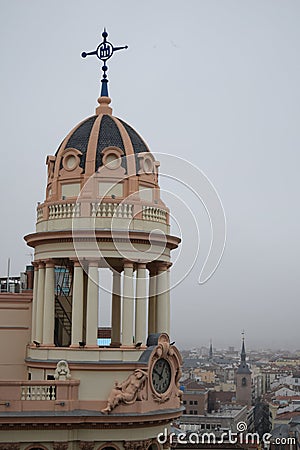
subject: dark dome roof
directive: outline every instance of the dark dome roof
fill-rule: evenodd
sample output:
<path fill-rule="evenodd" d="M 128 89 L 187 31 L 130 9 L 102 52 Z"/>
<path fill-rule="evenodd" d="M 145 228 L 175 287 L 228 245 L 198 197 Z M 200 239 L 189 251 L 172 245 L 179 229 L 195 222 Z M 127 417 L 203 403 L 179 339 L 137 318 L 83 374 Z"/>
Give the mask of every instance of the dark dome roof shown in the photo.
<path fill-rule="evenodd" d="M 91 144 L 95 147 L 95 173 L 102 164 L 102 151 L 108 147 L 119 147 L 124 153 L 124 155 L 141 153 L 150 151 L 148 147 L 139 134 L 128 124 L 122 120 L 115 117 L 109 114 L 102 114 L 89 117 L 77 125 L 68 135 L 64 140 L 57 151 L 56 156 L 67 148 L 75 148 L 81 152 L 80 167 L 85 171 L 85 164 L 88 145 Z"/>

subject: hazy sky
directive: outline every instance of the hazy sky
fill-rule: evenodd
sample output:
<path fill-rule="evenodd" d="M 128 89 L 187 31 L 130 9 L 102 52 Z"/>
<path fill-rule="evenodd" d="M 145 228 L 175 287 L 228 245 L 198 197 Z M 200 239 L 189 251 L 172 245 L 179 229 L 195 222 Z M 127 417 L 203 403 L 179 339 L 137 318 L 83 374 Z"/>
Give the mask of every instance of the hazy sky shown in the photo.
<path fill-rule="evenodd" d="M 80 59 L 80 52 L 94 50 L 100 41 L 103 27 L 107 27 L 110 41 L 116 46 L 128 44 L 130 48 L 114 56 L 109 65 L 109 88 L 115 115 L 127 121 L 144 137 L 152 150 L 182 157 L 200 168 L 211 181 L 220 195 L 227 218 L 227 244 L 220 267 L 206 284 L 198 285 L 198 278 L 209 244 L 207 219 L 199 202 L 191 197 L 189 206 L 199 224 L 201 240 L 200 257 L 192 271 L 172 293 L 172 336 L 180 347 L 208 344 L 210 337 L 216 346 L 240 345 L 240 331 L 245 328 L 248 347 L 299 348 L 300 288 L 299 263 L 299 191 L 300 41 L 300 2 L 288 0 L 257 0 L 131 1 L 77 0 L 25 1 L 2 1 L 0 18 L 1 48 L 1 237 L 0 274 L 6 275 L 7 257 L 11 257 L 13 274 L 18 274 L 31 260 L 30 251 L 23 241 L 23 236 L 34 231 L 36 202 L 44 199 L 46 176 L 45 155 L 53 154 L 69 130 L 83 118 L 93 114 L 99 92 L 100 65 L 96 58 Z M 188 265 L 197 237 L 175 205 L 175 216 L 180 217 L 183 241 L 182 264 Z M 174 193 L 181 195 L 179 186 L 174 185 Z M 169 190 L 170 185 L 162 180 L 162 186 Z M 186 173 L 182 181 L 188 182 Z"/>

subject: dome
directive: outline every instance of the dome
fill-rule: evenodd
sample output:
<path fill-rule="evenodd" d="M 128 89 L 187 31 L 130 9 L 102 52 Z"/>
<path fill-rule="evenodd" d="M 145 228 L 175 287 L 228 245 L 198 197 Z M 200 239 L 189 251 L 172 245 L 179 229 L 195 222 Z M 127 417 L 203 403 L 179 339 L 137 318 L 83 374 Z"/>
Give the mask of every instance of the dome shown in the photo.
<path fill-rule="evenodd" d="M 109 197 L 115 199 L 124 199 L 134 194 L 146 201 L 162 205 L 158 191 L 158 172 L 159 162 L 155 160 L 147 145 L 139 134 L 127 123 L 121 119 L 113 116 L 109 97 L 100 97 L 98 101 L 99 105 L 96 109 L 96 113 L 82 121 L 72 129 L 62 142 L 55 154 L 47 156 L 48 176 L 46 194 L 46 201 L 53 202 L 78 198 L 78 194 L 91 196 L 91 192 L 87 193 L 82 191 L 92 189 L 94 197 Z"/>
<path fill-rule="evenodd" d="M 80 160 L 79 166 L 85 174 L 88 149 L 89 149 L 89 159 L 93 158 L 94 164 L 93 172 L 97 172 L 99 168 L 103 165 L 103 150 L 110 147 L 121 149 L 121 155 L 128 156 L 133 154 L 137 155 L 143 153 L 150 152 L 148 147 L 140 135 L 128 124 L 119 118 L 112 116 L 111 109 L 108 105 L 111 99 L 100 97 L 97 101 L 101 104 L 96 110 L 96 114 L 85 119 L 76 126 L 73 129 L 62 142 L 55 155 L 58 162 L 60 156 L 66 153 L 67 149 L 74 149 L 78 151 L 78 156 Z M 136 173 L 140 170 L 139 158 L 136 157 Z M 122 165 L 127 173 L 126 158 L 122 158 Z M 59 161 L 60 169 L 63 161 Z"/>

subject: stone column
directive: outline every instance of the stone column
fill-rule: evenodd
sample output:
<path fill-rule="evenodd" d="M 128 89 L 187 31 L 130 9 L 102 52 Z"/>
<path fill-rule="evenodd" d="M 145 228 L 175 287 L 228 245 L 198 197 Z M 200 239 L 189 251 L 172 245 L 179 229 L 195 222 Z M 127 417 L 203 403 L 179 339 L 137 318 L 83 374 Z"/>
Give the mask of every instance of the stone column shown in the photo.
<path fill-rule="evenodd" d="M 167 301 L 166 299 L 167 307 L 167 332 L 170 337 L 170 328 L 171 316 L 170 297 L 170 266 L 168 266 L 167 275 Z"/>
<path fill-rule="evenodd" d="M 156 333 L 157 332 L 156 327 L 156 283 L 157 271 L 155 267 L 151 267 L 149 271 L 149 293 L 148 314 L 148 334 Z"/>
<path fill-rule="evenodd" d="M 88 274 L 87 297 L 87 310 L 86 333 L 86 344 L 89 346 L 97 346 L 98 330 L 98 289 L 99 291 L 98 261 L 90 261 L 89 264 Z"/>
<path fill-rule="evenodd" d="M 54 344 L 54 327 L 55 305 L 55 276 L 54 269 L 55 265 L 53 261 L 47 260 L 46 262 L 45 279 L 44 299 L 43 334 L 43 344 L 53 346 Z"/>
<path fill-rule="evenodd" d="M 33 287 L 33 291 L 32 312 L 32 318 L 31 337 L 31 341 L 36 340 L 36 325 L 37 305 L 38 285 L 38 272 L 39 274 L 38 268 L 38 264 L 37 262 L 33 262 L 34 270 L 34 276 L 33 280 L 34 282 Z"/>
<path fill-rule="evenodd" d="M 160 333 L 164 332 L 169 334 L 169 324 L 168 309 L 169 311 L 168 304 L 168 285 L 167 268 L 167 264 L 159 264 L 158 269 L 156 290 L 157 294 L 157 315 L 156 320 L 157 332 Z"/>
<path fill-rule="evenodd" d="M 112 310 L 111 325 L 112 329 L 111 344 L 113 346 L 119 346 L 121 342 L 121 335 L 120 337 L 121 329 L 121 274 L 114 270 L 113 273 L 112 297 Z"/>
<path fill-rule="evenodd" d="M 124 273 L 123 296 L 123 308 L 122 331 L 122 345 L 126 346 L 133 345 L 133 314 L 134 310 L 133 285 L 133 263 L 127 260 L 124 264 Z"/>
<path fill-rule="evenodd" d="M 146 344 L 147 330 L 146 320 L 147 308 L 147 295 L 146 288 L 147 290 L 146 281 L 146 264 L 139 263 L 137 267 L 136 287 L 136 291 L 135 326 L 135 343 L 141 342 L 142 344 Z"/>
<path fill-rule="evenodd" d="M 74 263 L 73 281 L 72 298 L 72 327 L 71 342 L 71 346 L 78 347 L 80 342 L 82 342 L 83 338 L 82 334 L 83 330 L 83 270 L 80 262 L 75 260 Z"/>
<path fill-rule="evenodd" d="M 44 304 L 44 293 L 45 271 L 45 266 L 44 262 L 40 261 L 38 263 L 38 274 L 37 295 L 36 316 L 35 339 L 37 342 L 42 343 L 43 339 L 43 326 Z"/>

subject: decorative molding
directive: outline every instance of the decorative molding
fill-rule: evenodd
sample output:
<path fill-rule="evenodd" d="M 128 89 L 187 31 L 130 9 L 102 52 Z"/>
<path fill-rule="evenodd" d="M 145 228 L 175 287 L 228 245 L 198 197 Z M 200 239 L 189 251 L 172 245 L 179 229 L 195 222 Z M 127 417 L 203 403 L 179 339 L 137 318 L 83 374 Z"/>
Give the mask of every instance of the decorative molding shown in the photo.
<path fill-rule="evenodd" d="M 147 439 L 149 440 L 137 441 L 124 441 L 123 444 L 125 450 L 147 450 L 152 443 L 153 442 L 152 439 Z"/>
<path fill-rule="evenodd" d="M 80 441 L 79 446 L 80 449 L 83 450 L 93 450 L 95 446 L 95 442 L 87 441 Z"/>
<path fill-rule="evenodd" d="M 68 444 L 69 446 L 68 442 L 57 442 L 53 443 L 53 450 L 67 450 L 68 448 Z"/>
<path fill-rule="evenodd" d="M 20 450 L 20 443 L 0 443 L 0 450 Z"/>

